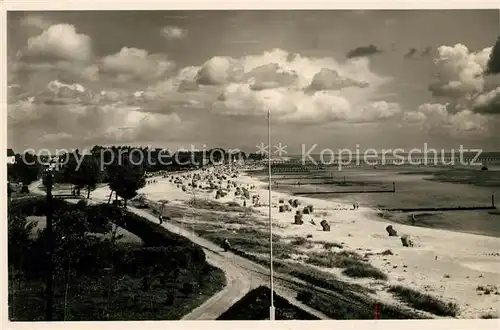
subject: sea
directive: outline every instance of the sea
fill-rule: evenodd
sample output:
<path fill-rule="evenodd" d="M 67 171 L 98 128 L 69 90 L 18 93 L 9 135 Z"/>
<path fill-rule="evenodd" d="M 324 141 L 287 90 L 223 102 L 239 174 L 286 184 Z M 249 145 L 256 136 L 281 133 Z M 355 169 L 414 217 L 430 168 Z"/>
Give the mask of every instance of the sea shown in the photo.
<path fill-rule="evenodd" d="M 301 192 L 332 191 L 345 191 L 341 194 L 307 195 L 310 197 L 330 200 L 334 203 L 342 202 L 349 204 L 358 203 L 363 206 L 375 209 L 459 207 L 490 206 L 495 202 L 496 210 L 452 211 L 418 211 L 409 213 L 397 212 L 374 212 L 376 220 L 463 232 L 500 238 L 500 152 L 490 152 L 482 154 L 476 162 L 482 165 L 457 164 L 444 166 L 440 164 L 420 165 L 409 164 L 395 165 L 385 165 L 379 164 L 374 166 L 365 164 L 340 169 L 335 165 L 326 166 L 308 173 L 293 173 L 277 172 L 273 174 L 273 181 L 278 183 L 277 189 L 291 193 Z M 396 189 L 395 193 L 348 193 L 354 190 L 391 190 L 394 184 Z M 475 153 L 464 154 L 462 158 L 475 157 Z M 326 180 L 336 183 L 322 184 Z M 294 179 L 283 179 L 293 175 Z M 323 176 L 327 179 L 317 178 Z"/>

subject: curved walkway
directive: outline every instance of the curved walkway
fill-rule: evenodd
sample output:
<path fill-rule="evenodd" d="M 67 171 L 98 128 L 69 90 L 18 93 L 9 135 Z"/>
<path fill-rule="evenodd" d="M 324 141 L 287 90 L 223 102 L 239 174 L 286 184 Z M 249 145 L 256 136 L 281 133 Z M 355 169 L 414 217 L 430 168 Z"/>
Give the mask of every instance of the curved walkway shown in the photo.
<path fill-rule="evenodd" d="M 173 233 L 181 235 L 189 239 L 193 243 L 202 247 L 205 253 L 207 262 L 223 271 L 226 278 L 226 286 L 220 291 L 188 314 L 183 317 L 183 320 L 215 320 L 249 292 L 259 286 L 263 285 L 269 287 L 269 269 L 247 259 L 229 252 L 225 252 L 217 245 L 196 235 L 192 232 L 178 226 L 165 222 L 161 225 L 166 229 Z M 297 288 L 304 287 L 305 282 L 286 275 L 275 273 L 274 284 L 274 291 L 292 304 L 322 320 L 329 319 L 326 315 L 310 307 L 303 304 L 295 299 Z M 158 224 L 158 219 L 146 211 L 129 206 L 127 206 L 127 210 Z M 44 195 L 45 191 L 39 189 L 41 181 L 38 181 L 30 185 L 30 191 L 36 194 Z M 88 203 L 107 203 L 107 200 L 90 199 Z M 321 291 L 326 291 L 325 289 L 319 288 L 314 288 Z M 326 292 L 332 294 L 331 290 Z"/>

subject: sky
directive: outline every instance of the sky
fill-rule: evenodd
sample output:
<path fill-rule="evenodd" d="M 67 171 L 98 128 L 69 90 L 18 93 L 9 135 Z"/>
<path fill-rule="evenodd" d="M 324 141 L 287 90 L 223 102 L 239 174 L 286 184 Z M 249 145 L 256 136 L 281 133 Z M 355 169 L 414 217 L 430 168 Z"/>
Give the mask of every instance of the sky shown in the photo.
<path fill-rule="evenodd" d="M 97 145 L 138 145 L 179 149 L 223 147 L 256 152 L 256 146 L 267 142 L 267 113 L 271 114 L 273 144 L 283 143 L 291 154 L 315 148 L 402 149 L 430 147 L 448 149 L 460 147 L 500 150 L 500 44 L 499 10 L 409 10 L 405 11 L 367 10 L 283 11 L 102 11 L 8 12 L 7 23 L 8 102 L 7 106 L 8 146 L 17 152 L 28 149 L 85 149 Z"/>

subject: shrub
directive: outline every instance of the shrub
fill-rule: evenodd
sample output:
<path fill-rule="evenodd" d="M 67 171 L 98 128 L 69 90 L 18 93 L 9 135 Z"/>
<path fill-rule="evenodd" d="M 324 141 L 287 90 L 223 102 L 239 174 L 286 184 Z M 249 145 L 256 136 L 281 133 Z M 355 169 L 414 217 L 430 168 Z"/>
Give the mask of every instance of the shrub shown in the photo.
<path fill-rule="evenodd" d="M 307 304 L 310 302 L 313 297 L 313 295 L 311 291 L 308 291 L 302 290 L 297 293 L 297 300 L 305 304 Z"/>
<path fill-rule="evenodd" d="M 182 293 L 187 295 L 192 293 L 194 289 L 194 285 L 192 283 L 186 282 L 182 284 L 181 293 Z"/>
<path fill-rule="evenodd" d="M 340 244 L 335 242 L 327 242 L 323 243 L 323 248 L 328 250 L 334 247 L 341 249 L 343 248 L 343 245 Z"/>
<path fill-rule="evenodd" d="M 85 209 L 88 204 L 86 200 L 79 200 L 76 205 L 78 209 L 82 209 L 81 210 Z"/>
<path fill-rule="evenodd" d="M 295 237 L 291 242 L 291 244 L 297 246 L 301 246 L 305 245 L 310 242 L 305 238 L 303 237 Z"/>
<path fill-rule="evenodd" d="M 347 267 L 342 273 L 347 276 L 355 278 L 372 278 L 382 280 L 387 280 L 387 275 L 385 274 L 379 269 L 367 263 L 357 263 L 359 264 L 354 264 Z"/>
<path fill-rule="evenodd" d="M 344 268 L 352 265 L 356 265 L 360 263 L 361 257 L 357 254 L 353 252 L 349 251 L 334 252 L 328 251 L 323 253 L 313 253 L 308 256 L 306 262 L 317 266 L 329 268 Z"/>
<path fill-rule="evenodd" d="M 413 289 L 398 285 L 396 286 L 392 286 L 389 291 L 408 304 L 412 307 L 418 309 L 440 316 L 450 316 L 454 317 L 458 314 L 459 310 L 458 305 L 454 303 L 449 302 L 449 303 L 444 302 L 437 298 L 430 295 L 419 292 Z"/>

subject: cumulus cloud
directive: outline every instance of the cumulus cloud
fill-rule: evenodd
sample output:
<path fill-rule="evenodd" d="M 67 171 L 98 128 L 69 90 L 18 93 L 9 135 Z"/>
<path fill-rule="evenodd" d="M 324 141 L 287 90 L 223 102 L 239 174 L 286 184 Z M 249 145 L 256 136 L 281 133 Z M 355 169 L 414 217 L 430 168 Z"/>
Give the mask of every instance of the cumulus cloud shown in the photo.
<path fill-rule="evenodd" d="M 339 90 L 344 88 L 353 87 L 358 87 L 363 88 L 368 87 L 368 83 L 364 82 L 360 82 L 350 78 L 340 76 L 338 72 L 334 70 L 326 68 L 322 68 L 319 72 L 315 74 L 310 85 L 309 85 L 308 89 L 317 91 L 320 90 Z"/>
<path fill-rule="evenodd" d="M 78 33 L 73 25 L 67 24 L 58 24 L 50 26 L 39 35 L 29 38 L 25 49 L 21 51 L 20 56 L 24 59 L 33 62 L 54 62 L 58 61 L 81 62 L 89 61 L 92 56 L 92 50 L 91 39 L 87 35 Z"/>
<path fill-rule="evenodd" d="M 196 80 L 198 84 L 205 85 L 223 85 L 228 83 L 241 81 L 244 77 L 244 70 L 242 64 L 238 60 L 225 56 L 217 56 L 212 58 L 203 64 L 197 74 Z"/>
<path fill-rule="evenodd" d="M 86 80 L 91 81 L 98 81 L 99 79 L 99 68 L 97 65 L 93 64 L 86 67 L 81 70 L 81 77 Z"/>
<path fill-rule="evenodd" d="M 423 123 L 426 119 L 427 118 L 425 114 L 421 112 L 417 111 L 413 111 L 415 112 L 405 112 L 403 116 L 403 121 L 404 119 L 405 123 L 412 125 L 417 124 L 419 125 Z"/>
<path fill-rule="evenodd" d="M 181 69 L 175 74 L 160 62 L 169 60 L 162 56 L 131 48 L 125 48 L 116 54 L 107 56 L 95 64 L 89 63 L 78 67 L 87 70 L 86 75 L 94 79 L 64 79 L 43 77 L 44 84 L 39 84 L 33 99 L 27 100 L 17 96 L 17 102 L 9 103 L 9 129 L 18 132 L 16 138 L 21 140 L 29 138 L 19 133 L 26 127 L 34 127 L 37 137 L 49 134 L 70 134 L 74 141 L 123 141 L 134 138 L 144 141 L 152 141 L 186 125 L 176 114 L 188 110 L 203 110 L 208 114 L 256 116 L 265 115 L 269 109 L 276 120 L 282 123 L 298 123 L 313 124 L 335 122 L 364 123 L 394 118 L 400 111 L 398 104 L 380 101 L 373 102 L 378 87 L 388 81 L 388 77 L 382 77 L 371 72 L 368 58 L 353 59 L 341 64 L 332 58 L 310 58 L 276 49 L 256 55 L 244 56 L 240 58 L 224 57 L 213 57 L 200 66 L 192 66 Z M 125 84 L 113 83 L 121 76 Z M 114 78 L 109 85 L 105 80 L 109 75 Z M 15 107 L 24 109 L 14 112 Z M 133 83 L 131 79 L 140 80 Z"/>
<path fill-rule="evenodd" d="M 230 115 L 241 114 L 263 114 L 261 109 L 270 99 L 274 102 L 284 102 L 297 92 L 310 98 L 313 91 L 309 88 L 314 79 L 313 88 L 324 90 L 351 86 L 364 87 L 365 91 L 355 91 L 360 88 L 350 88 L 334 91 L 343 94 L 338 96 L 344 98 L 350 103 L 363 106 L 368 103 L 378 87 L 388 81 L 387 77 L 378 76 L 370 70 L 368 59 L 352 60 L 342 64 L 331 58 L 307 58 L 278 49 L 276 49 L 257 55 L 251 55 L 238 58 L 226 57 L 213 57 L 200 66 L 192 66 L 181 69 L 176 75 L 160 81 L 146 88 L 140 99 L 135 98 L 133 104 L 144 106 L 149 111 L 156 112 L 186 109 L 211 109 L 220 114 Z M 284 107 L 295 111 L 293 107 Z M 236 112 L 231 110 L 237 108 Z"/>
<path fill-rule="evenodd" d="M 168 114 L 153 114 L 135 110 L 131 110 L 124 108 L 108 108 L 106 110 L 112 118 L 122 117 L 118 122 L 122 126 L 114 125 L 110 125 L 101 135 L 108 140 L 121 141 L 158 141 L 158 136 L 165 136 L 165 133 L 170 133 L 174 130 L 178 132 L 177 129 L 182 122 L 180 118 L 176 113 Z"/>
<path fill-rule="evenodd" d="M 35 97 L 30 97 L 19 101 L 12 105 L 9 104 L 7 113 L 9 125 L 27 121 L 39 114 L 36 111 Z"/>
<path fill-rule="evenodd" d="M 231 83 L 250 83 L 253 89 L 258 90 L 284 87 L 319 90 L 324 89 L 339 89 L 347 87 L 366 87 L 370 84 L 377 85 L 383 84 L 387 80 L 371 72 L 368 59 L 354 59 L 342 65 L 333 58 L 309 58 L 296 54 L 292 54 L 280 49 L 275 49 L 259 55 L 251 55 L 236 59 L 228 57 L 215 57 L 203 64 L 196 79 L 199 84 L 206 85 L 225 85 Z"/>
<path fill-rule="evenodd" d="M 57 80 L 53 80 L 48 83 L 45 89 L 38 93 L 35 97 L 36 103 L 42 103 L 55 105 L 58 104 L 89 104 L 96 103 L 93 92 L 87 89 L 82 85 L 77 83 L 69 84 L 64 83 Z"/>
<path fill-rule="evenodd" d="M 448 103 L 444 104 L 436 103 L 426 103 L 419 106 L 416 112 L 408 112 L 404 114 L 404 121 L 412 125 L 418 126 L 427 134 L 449 135 L 455 137 L 463 137 L 469 135 L 480 135 L 487 132 L 488 118 L 480 114 L 475 113 L 468 109 L 463 109 L 456 112 L 451 112 L 452 105 Z"/>
<path fill-rule="evenodd" d="M 92 105 L 81 105 L 77 104 L 65 105 L 61 104 L 49 105 L 42 103 L 35 103 L 34 97 L 8 106 L 9 122 L 9 129 L 19 143 L 25 142 L 30 145 L 37 144 L 52 143 L 55 137 L 62 137 L 66 140 L 70 140 L 73 144 L 78 144 L 95 141 L 101 143 L 107 143 L 133 141 L 157 141 L 179 134 L 183 122 L 176 113 L 166 114 L 144 112 L 140 107 L 132 107 L 124 105 L 120 102 Z"/>
<path fill-rule="evenodd" d="M 248 84 L 230 84 L 220 96 L 218 101 L 214 103 L 213 110 L 220 114 L 237 116 L 239 115 L 252 116 L 265 114 L 270 111 L 273 117 L 282 122 L 306 123 L 345 122 L 370 122 L 390 118 L 394 116 L 400 112 L 399 105 L 382 101 L 370 103 L 359 107 L 353 107 L 348 99 L 331 92 L 320 91 L 310 95 L 301 90 L 290 91 L 285 88 L 253 91 Z"/>
<path fill-rule="evenodd" d="M 213 111 L 220 114 L 231 115 L 261 115 L 267 113 L 268 109 L 272 111 L 274 115 L 285 115 L 294 112 L 292 99 L 287 98 L 288 92 L 283 89 L 272 89 L 257 91 L 252 90 L 250 84 L 241 84 L 233 83 L 228 85 L 220 95 L 217 102 L 214 103 Z"/>
<path fill-rule="evenodd" d="M 43 16 L 28 14 L 30 15 L 23 16 L 20 20 L 20 25 L 26 27 L 34 27 L 43 30 L 48 29 L 52 24 L 50 21 L 42 17 Z"/>
<path fill-rule="evenodd" d="M 353 49 L 349 51 L 346 55 L 347 58 L 364 57 L 366 57 L 374 55 L 383 51 L 375 46 L 375 45 L 372 44 L 368 46 L 361 46 Z"/>
<path fill-rule="evenodd" d="M 467 127 L 477 127 L 470 123 L 482 124 L 482 119 L 492 115 L 500 114 L 500 79 L 500 75 L 494 75 L 495 59 L 495 49 L 490 47 L 476 52 L 469 51 L 465 45 L 458 44 L 452 47 L 448 46 L 442 46 L 438 48 L 438 57 L 435 61 L 438 73 L 438 81 L 431 84 L 430 89 L 435 96 L 443 96 L 447 98 L 451 101 L 451 105 L 458 111 L 467 111 L 458 116 L 458 113 L 454 114 L 456 120 L 464 120 L 469 123 Z"/>
<path fill-rule="evenodd" d="M 479 113 L 490 114 L 500 114 L 500 87 L 497 88 L 488 92 L 478 96 L 474 101 L 473 106 L 474 104 L 474 111 Z"/>
<path fill-rule="evenodd" d="M 246 74 L 246 79 L 248 79 L 253 90 L 258 90 L 269 89 L 293 85 L 299 75 L 293 70 L 286 70 L 282 68 L 276 63 L 269 63 L 255 68 Z"/>
<path fill-rule="evenodd" d="M 56 94 L 59 94 L 60 92 L 64 93 L 66 91 L 74 91 L 79 93 L 83 93 L 87 90 L 80 84 L 66 84 L 56 80 L 48 83 L 48 86 L 47 86 L 49 90 Z"/>
<path fill-rule="evenodd" d="M 189 78 L 180 84 L 174 78 L 164 82 L 162 88 L 156 88 L 165 92 L 174 90 L 191 92 L 196 100 L 201 92 L 217 93 L 216 99 L 209 105 L 215 113 L 226 115 L 264 115 L 269 108 L 275 116 L 286 122 L 357 121 L 372 121 L 386 118 L 385 110 L 390 113 L 395 108 L 391 105 L 386 109 L 380 107 L 382 103 L 371 105 L 371 99 L 378 87 L 388 81 L 388 78 L 376 75 L 370 70 L 368 58 L 354 59 L 342 64 L 331 58 L 309 58 L 296 54 L 291 54 L 280 49 L 275 49 L 259 55 L 251 55 L 236 59 L 229 57 L 215 57 L 207 61 L 199 68 L 194 80 L 199 86 L 197 90 Z M 206 105 L 210 101 L 208 96 L 202 103 Z M 189 72 L 191 78 L 195 71 L 193 67 Z"/>
<path fill-rule="evenodd" d="M 447 46 L 440 46 L 438 49 L 438 56 L 435 60 L 437 71 L 437 81 L 431 84 L 429 88 L 435 96 L 442 96 L 454 99 L 463 98 L 470 98 L 478 93 L 483 92 L 484 86 L 484 75 L 489 57 L 491 52 L 491 48 L 486 48 L 478 52 L 470 52 L 467 47 L 461 44 L 457 44 L 453 47 Z"/>
<path fill-rule="evenodd" d="M 398 103 L 382 101 L 373 102 L 366 106 L 361 108 L 361 112 L 358 116 L 362 122 L 368 122 L 391 118 L 401 113 L 401 109 Z"/>
<path fill-rule="evenodd" d="M 170 40 L 177 40 L 184 39 L 187 35 L 187 30 L 179 27 L 173 26 L 166 26 L 162 28 L 160 33 L 165 39 Z"/>
<path fill-rule="evenodd" d="M 99 72 L 108 74 L 114 76 L 119 82 L 124 82 L 136 79 L 143 80 L 159 79 L 165 76 L 165 74 L 175 66 L 174 62 L 167 59 L 166 55 L 158 54 L 150 54 L 145 50 L 134 48 L 123 47 L 118 53 L 106 56 L 102 58 L 100 63 Z"/>

